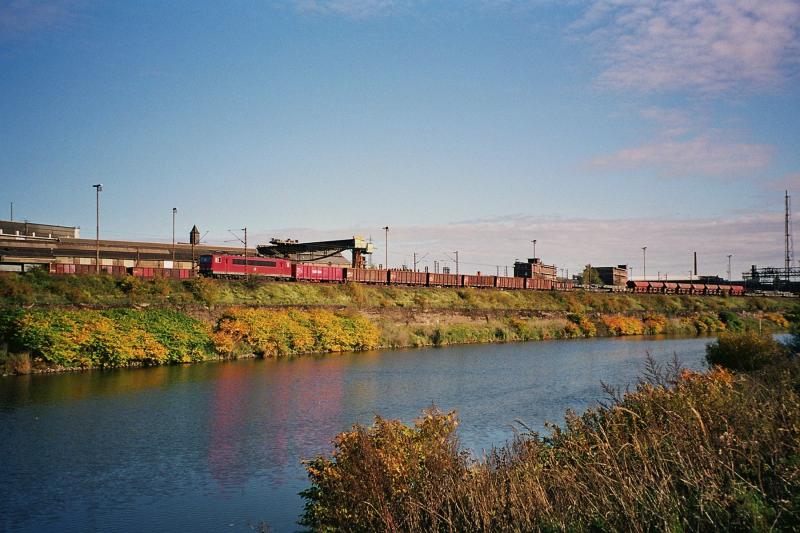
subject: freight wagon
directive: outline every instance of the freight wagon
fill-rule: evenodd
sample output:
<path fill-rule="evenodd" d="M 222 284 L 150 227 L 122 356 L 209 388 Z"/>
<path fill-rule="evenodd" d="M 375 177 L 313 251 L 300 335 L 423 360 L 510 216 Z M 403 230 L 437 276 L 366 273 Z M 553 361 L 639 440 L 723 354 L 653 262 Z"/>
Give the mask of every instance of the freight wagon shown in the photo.
<path fill-rule="evenodd" d="M 371 269 L 347 268 L 345 274 L 346 282 L 354 282 L 380 284 L 388 284 L 388 270 L 382 269 Z"/>
<path fill-rule="evenodd" d="M 477 274 L 475 275 L 463 275 L 462 282 L 464 287 L 476 287 L 480 288 L 493 287 L 495 286 L 495 276 L 489 276 Z"/>
<path fill-rule="evenodd" d="M 297 263 L 292 264 L 292 277 L 298 281 L 327 282 L 338 282 L 340 283 L 345 281 L 345 269 L 337 266 L 332 266 Z"/>
<path fill-rule="evenodd" d="M 173 279 L 188 279 L 194 277 L 194 272 L 192 269 L 172 268 L 140 267 L 132 267 L 128 269 L 131 276 L 150 279 L 158 278 Z"/>
<path fill-rule="evenodd" d="M 57 263 L 50 263 L 49 268 L 49 272 L 52 274 L 62 275 L 67 274 L 93 274 L 97 273 L 95 265 L 81 264 Z M 102 265 L 100 267 L 100 273 L 109 274 L 115 276 L 124 276 L 128 274 L 127 270 L 124 266 Z"/>
<path fill-rule="evenodd" d="M 461 287 L 461 276 L 456 274 L 430 273 L 428 275 L 428 285 L 431 286 L 454 287 Z"/>
<path fill-rule="evenodd" d="M 414 285 L 419 286 L 426 286 L 428 283 L 428 272 L 418 272 L 406 270 L 390 270 L 388 275 L 390 284 Z"/>
<path fill-rule="evenodd" d="M 517 277 L 510 277 L 496 276 L 496 287 L 506 289 L 525 289 L 525 282 L 527 278 Z"/>

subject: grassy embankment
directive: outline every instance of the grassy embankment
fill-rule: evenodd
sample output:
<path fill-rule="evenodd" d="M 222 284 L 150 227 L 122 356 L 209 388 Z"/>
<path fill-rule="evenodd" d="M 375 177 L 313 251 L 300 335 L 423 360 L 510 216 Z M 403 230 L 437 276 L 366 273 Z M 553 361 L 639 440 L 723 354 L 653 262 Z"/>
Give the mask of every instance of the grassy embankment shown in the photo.
<path fill-rule="evenodd" d="M 800 525 L 800 363 L 773 339 L 750 333 L 725 333 L 708 351 L 708 361 L 750 372 L 735 372 L 718 367 L 706 373 L 654 368 L 632 393 L 613 393 L 604 407 L 589 410 L 580 416 L 567 412 L 564 427 L 553 426 L 547 436 L 527 432 L 480 460 L 461 450 L 455 434 L 456 414 L 429 410 L 412 426 L 378 417 L 371 427 L 357 426 L 335 438 L 332 457 L 319 457 L 306 464 L 312 486 L 303 493 L 307 503 L 302 523 L 318 531 L 675 531 L 721 530 L 748 531 L 796 530 Z"/>
<path fill-rule="evenodd" d="M 783 314 L 793 302 L 783 299 L 515 291 L 263 282 L 219 281 L 201 278 L 187 281 L 165 280 L 116 279 L 108 276 L 54 276 L 39 272 L 23 275 L 0 275 L 0 347 L 5 346 L 0 356 L 5 373 L 47 369 L 129 366 L 185 362 L 254 354 L 267 357 L 391 347 L 399 347 L 638 334 L 687 334 L 746 329 L 780 330 L 787 326 Z"/>

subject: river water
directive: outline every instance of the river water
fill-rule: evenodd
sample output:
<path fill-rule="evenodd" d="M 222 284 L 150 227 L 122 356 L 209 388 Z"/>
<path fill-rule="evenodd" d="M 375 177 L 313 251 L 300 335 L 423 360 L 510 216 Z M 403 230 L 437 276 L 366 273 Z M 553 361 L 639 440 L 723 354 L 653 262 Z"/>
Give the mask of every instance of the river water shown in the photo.
<path fill-rule="evenodd" d="M 247 531 L 264 521 L 275 531 L 293 531 L 303 503 L 297 493 L 308 485 L 300 460 L 331 451 L 330 439 L 356 422 L 369 423 L 375 413 L 410 422 L 428 405 L 457 410 L 462 422 L 458 432 L 463 444 L 477 454 L 512 437 L 516 420 L 542 431 L 545 421 L 561 423 L 565 409 L 581 411 L 604 398 L 601 382 L 622 386 L 633 383 L 643 370 L 646 352 L 661 362 L 669 362 L 676 353 L 684 367 L 702 369 L 706 338 L 616 338 L 467 346 L 305 357 L 276 361 L 253 360 L 157 368 L 0 378 L 0 531 Z"/>

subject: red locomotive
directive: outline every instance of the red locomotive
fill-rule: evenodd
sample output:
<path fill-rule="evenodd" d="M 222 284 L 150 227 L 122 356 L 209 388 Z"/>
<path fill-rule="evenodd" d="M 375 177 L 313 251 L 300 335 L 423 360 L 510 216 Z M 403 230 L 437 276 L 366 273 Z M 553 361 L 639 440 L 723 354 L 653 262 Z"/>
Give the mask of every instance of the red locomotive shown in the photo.
<path fill-rule="evenodd" d="M 199 256 L 199 272 L 203 275 L 217 277 L 235 277 L 253 276 L 266 278 L 287 279 L 292 279 L 292 265 L 290 261 L 276 258 L 250 257 L 211 254 Z"/>

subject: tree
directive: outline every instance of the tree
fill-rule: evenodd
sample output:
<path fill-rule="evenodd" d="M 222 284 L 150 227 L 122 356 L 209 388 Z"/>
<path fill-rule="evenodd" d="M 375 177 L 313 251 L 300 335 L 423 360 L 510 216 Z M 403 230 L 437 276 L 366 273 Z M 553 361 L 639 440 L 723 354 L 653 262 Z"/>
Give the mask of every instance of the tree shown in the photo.
<path fill-rule="evenodd" d="M 581 276 L 581 283 L 584 285 L 602 285 L 603 283 L 596 269 L 589 264 L 587 264 Z"/>

